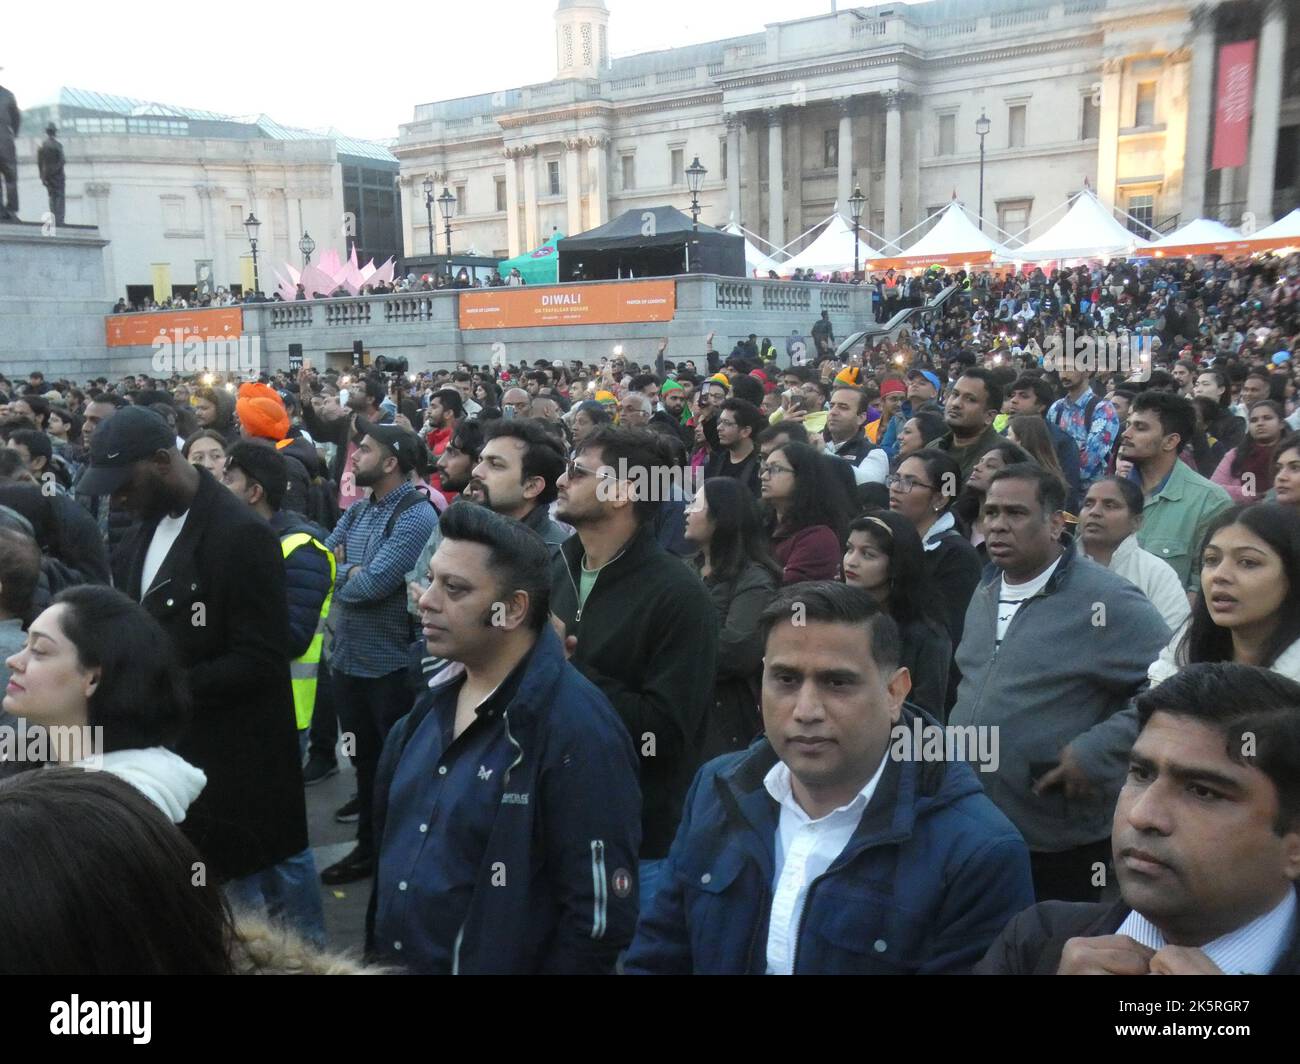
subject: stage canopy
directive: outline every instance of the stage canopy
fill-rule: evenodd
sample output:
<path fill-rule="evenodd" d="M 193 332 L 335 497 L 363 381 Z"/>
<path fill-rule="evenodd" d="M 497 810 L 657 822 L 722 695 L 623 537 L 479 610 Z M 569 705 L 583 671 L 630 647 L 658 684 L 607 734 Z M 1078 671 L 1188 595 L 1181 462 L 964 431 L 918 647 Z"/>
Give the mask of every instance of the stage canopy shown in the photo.
<path fill-rule="evenodd" d="M 702 224 L 695 231 L 690 217 L 670 205 L 630 210 L 600 227 L 559 241 L 557 245 L 560 259 L 559 274 L 560 281 L 673 276 L 688 272 L 707 273 L 738 277 L 747 276 L 744 238 Z"/>
<path fill-rule="evenodd" d="M 1161 258 L 1179 258 L 1200 255 L 1236 255 L 1247 254 L 1253 249 L 1248 241 L 1237 231 L 1213 219 L 1200 218 L 1194 220 L 1136 251 L 1137 256 Z"/>
<path fill-rule="evenodd" d="M 761 251 L 745 234 L 745 230 L 733 221 L 723 228 L 723 232 L 742 237 L 745 242 L 745 258 L 747 270 L 751 276 L 767 278 L 769 271 L 781 272 L 781 264 Z"/>
<path fill-rule="evenodd" d="M 1287 215 L 1245 239 L 1249 243 L 1251 251 L 1262 251 L 1285 247 L 1300 247 L 1300 208 L 1296 208 Z"/>
<path fill-rule="evenodd" d="M 558 282 L 558 267 L 559 259 L 556 245 L 563 235 L 557 231 L 540 247 L 510 259 L 501 261 L 498 268 L 502 279 L 507 278 L 511 269 L 518 269 L 524 281 L 529 284 L 554 284 Z"/>
<path fill-rule="evenodd" d="M 1136 249 L 1147 246 L 1148 242 L 1127 229 L 1117 221 L 1110 210 L 1102 204 L 1091 190 L 1086 189 L 1078 193 L 1066 214 L 1039 236 L 1019 247 L 1007 248 L 1003 261 L 1030 262 L 1100 259 L 1132 255 Z"/>
<path fill-rule="evenodd" d="M 996 258 L 1003 259 L 1014 255 L 979 229 L 970 218 L 961 204 L 954 200 L 939 215 L 937 220 L 928 232 L 898 256 L 885 256 L 872 261 L 872 270 L 926 268 L 935 265 L 955 269 L 988 264 Z"/>
<path fill-rule="evenodd" d="M 854 232 L 852 227 L 840 214 L 836 213 L 830 217 L 829 222 L 808 247 L 790 259 L 776 266 L 777 272 L 783 277 L 789 277 L 798 269 L 818 275 L 826 275 L 838 271 L 852 273 L 854 265 Z M 878 253 L 867 244 L 864 231 L 860 227 L 857 236 L 858 258 L 860 268 L 870 262 L 874 270 Z"/>

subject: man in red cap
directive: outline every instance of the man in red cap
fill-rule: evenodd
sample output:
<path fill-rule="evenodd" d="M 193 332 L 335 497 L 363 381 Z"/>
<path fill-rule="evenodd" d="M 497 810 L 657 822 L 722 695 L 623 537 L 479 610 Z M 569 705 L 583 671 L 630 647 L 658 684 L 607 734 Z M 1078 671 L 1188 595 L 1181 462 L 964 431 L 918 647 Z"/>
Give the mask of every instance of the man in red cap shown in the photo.
<path fill-rule="evenodd" d="M 868 439 L 884 449 L 891 459 L 897 451 L 898 437 L 905 423 L 902 410 L 907 393 L 906 384 L 899 378 L 888 378 L 880 382 L 880 417 L 866 425 L 865 433 Z"/>

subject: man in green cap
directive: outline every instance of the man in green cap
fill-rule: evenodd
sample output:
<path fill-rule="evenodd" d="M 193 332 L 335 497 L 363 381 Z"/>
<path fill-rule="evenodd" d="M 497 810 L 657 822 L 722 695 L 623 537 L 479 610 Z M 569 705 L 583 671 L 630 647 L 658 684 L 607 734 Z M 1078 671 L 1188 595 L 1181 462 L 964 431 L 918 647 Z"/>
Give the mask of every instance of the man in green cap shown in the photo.
<path fill-rule="evenodd" d="M 660 390 L 661 409 L 657 410 L 650 419 L 650 427 L 654 428 L 657 423 L 663 425 L 682 441 L 689 449 L 693 434 L 688 426 L 690 416 L 686 402 L 686 392 L 678 382 L 670 378 L 663 383 Z"/>

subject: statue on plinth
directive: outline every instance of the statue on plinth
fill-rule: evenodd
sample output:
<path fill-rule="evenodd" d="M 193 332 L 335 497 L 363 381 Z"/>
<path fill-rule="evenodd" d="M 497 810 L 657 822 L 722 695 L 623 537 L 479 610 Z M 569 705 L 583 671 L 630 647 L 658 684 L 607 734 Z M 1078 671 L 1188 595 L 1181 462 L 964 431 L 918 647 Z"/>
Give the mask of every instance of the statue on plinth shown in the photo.
<path fill-rule="evenodd" d="M 18 221 L 18 197 L 16 139 L 20 126 L 21 116 L 14 95 L 0 84 L 0 221 Z"/>

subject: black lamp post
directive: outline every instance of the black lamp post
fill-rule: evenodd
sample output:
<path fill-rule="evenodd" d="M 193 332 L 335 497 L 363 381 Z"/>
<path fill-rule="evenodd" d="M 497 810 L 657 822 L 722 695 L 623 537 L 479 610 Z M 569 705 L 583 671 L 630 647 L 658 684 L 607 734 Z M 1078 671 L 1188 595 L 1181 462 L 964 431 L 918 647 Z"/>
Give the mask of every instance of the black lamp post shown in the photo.
<path fill-rule="evenodd" d="M 254 280 L 254 291 L 255 295 L 260 289 L 257 262 L 257 237 L 261 223 L 250 209 L 250 216 L 243 222 L 250 242 L 253 260 Z"/>
<path fill-rule="evenodd" d="M 451 220 L 454 215 L 456 206 L 456 197 L 449 192 L 445 185 L 437 200 L 441 214 L 445 224 L 445 233 L 447 246 L 448 266 L 449 274 L 451 266 L 450 260 L 451 254 Z"/>
<path fill-rule="evenodd" d="M 429 254 L 431 259 L 434 254 L 434 233 L 432 217 L 432 207 L 434 200 L 434 190 L 435 184 L 431 176 L 427 176 L 423 183 L 428 221 Z"/>
<path fill-rule="evenodd" d="M 982 233 L 983 227 L 984 193 L 985 147 L 985 139 L 991 127 L 991 123 L 982 109 L 981 116 L 977 119 L 975 128 L 980 140 L 979 196 L 979 228 Z"/>
<path fill-rule="evenodd" d="M 315 242 L 305 230 L 298 244 L 298 246 L 303 258 L 304 267 L 309 265 L 311 256 L 314 251 L 316 246 Z"/>
<path fill-rule="evenodd" d="M 698 230 L 699 203 L 698 198 L 707 170 L 696 155 L 691 165 L 685 172 L 692 198 L 691 209 L 693 220 L 693 229 Z"/>
<path fill-rule="evenodd" d="M 859 272 L 859 254 L 858 237 L 861 219 L 866 203 L 866 198 L 860 190 L 860 185 L 855 185 L 854 191 L 849 200 L 849 204 L 854 234 L 854 280 L 857 280 Z"/>

